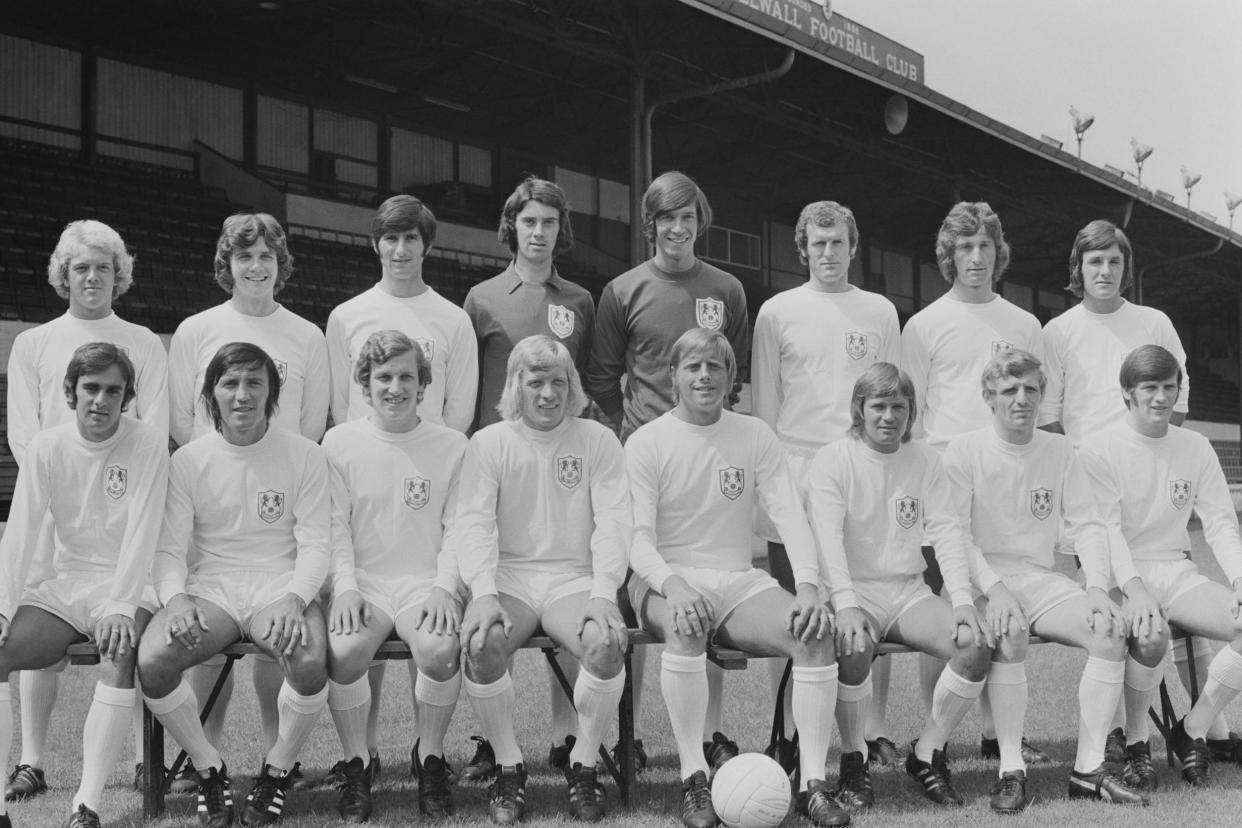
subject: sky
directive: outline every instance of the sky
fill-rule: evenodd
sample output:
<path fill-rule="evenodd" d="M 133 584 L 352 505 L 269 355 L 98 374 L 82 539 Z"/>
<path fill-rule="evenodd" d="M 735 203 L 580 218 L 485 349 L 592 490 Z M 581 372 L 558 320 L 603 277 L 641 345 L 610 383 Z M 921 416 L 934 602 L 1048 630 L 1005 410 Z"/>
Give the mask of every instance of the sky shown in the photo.
<path fill-rule="evenodd" d="M 1229 224 L 1223 190 L 1242 196 L 1242 4 L 1236 0 L 1040 0 L 833 0 L 832 10 L 925 55 L 926 85 L 984 114 L 1035 137 L 1045 134 L 1062 141 L 1067 152 L 1078 149 L 1068 108 L 1072 105 L 1096 119 L 1083 138 L 1083 160 L 1135 172 L 1130 137 L 1155 148 L 1142 169 L 1143 186 L 1172 193 L 1179 205 L 1187 203 L 1180 166 L 1203 175 L 1191 194 L 1191 209 L 1213 213 L 1222 225 Z M 1242 206 L 1235 216 L 1235 229 L 1242 229 Z"/>

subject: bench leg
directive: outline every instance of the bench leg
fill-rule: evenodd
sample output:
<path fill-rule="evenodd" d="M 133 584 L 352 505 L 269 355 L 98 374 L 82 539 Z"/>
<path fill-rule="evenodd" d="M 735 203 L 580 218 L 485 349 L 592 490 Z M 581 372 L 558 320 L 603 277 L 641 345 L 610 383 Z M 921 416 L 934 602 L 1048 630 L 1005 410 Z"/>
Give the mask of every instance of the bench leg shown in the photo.
<path fill-rule="evenodd" d="M 623 691 L 618 710 L 618 759 L 621 769 L 610 768 L 618 785 L 620 805 L 629 809 L 635 784 L 634 747 L 634 722 L 632 656 L 634 646 L 630 645 L 625 654 Z"/>
<path fill-rule="evenodd" d="M 145 822 L 149 822 L 161 816 L 165 809 L 165 796 L 166 786 L 164 766 L 164 731 L 161 723 L 144 704 L 143 717 L 143 756 L 144 760 L 143 775 L 143 816 Z"/>
<path fill-rule="evenodd" d="M 144 819 L 149 821 L 163 814 L 165 807 L 165 800 L 172 782 L 188 758 L 185 750 L 180 750 L 171 767 L 165 773 L 164 762 L 164 728 L 157 718 L 144 705 Z M 200 711 L 200 723 L 205 723 L 211 713 L 224 685 L 232 671 L 238 655 L 227 655 L 225 663 Z"/>

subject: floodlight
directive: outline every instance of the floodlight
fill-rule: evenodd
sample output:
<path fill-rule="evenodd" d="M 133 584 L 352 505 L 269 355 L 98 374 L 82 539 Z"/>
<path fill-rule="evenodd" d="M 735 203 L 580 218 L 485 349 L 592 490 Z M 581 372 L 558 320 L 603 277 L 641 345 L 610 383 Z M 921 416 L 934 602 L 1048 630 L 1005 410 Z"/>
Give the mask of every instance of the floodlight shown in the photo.
<path fill-rule="evenodd" d="M 1078 156 L 1081 160 L 1081 151 L 1083 136 L 1085 132 L 1094 122 L 1095 116 L 1080 112 L 1071 104 L 1069 111 L 1073 120 L 1073 127 L 1077 138 L 1078 148 Z"/>
<path fill-rule="evenodd" d="M 1144 144 L 1131 137 L 1130 142 L 1132 149 L 1133 156 L 1137 169 L 1137 183 L 1141 188 L 1141 175 L 1143 163 L 1151 155 L 1154 150 L 1152 146 Z"/>
<path fill-rule="evenodd" d="M 1202 174 L 1189 170 L 1184 164 L 1180 168 L 1183 185 L 1187 195 L 1187 201 L 1186 205 L 1188 209 L 1190 205 L 1191 189 L 1202 179 Z"/>

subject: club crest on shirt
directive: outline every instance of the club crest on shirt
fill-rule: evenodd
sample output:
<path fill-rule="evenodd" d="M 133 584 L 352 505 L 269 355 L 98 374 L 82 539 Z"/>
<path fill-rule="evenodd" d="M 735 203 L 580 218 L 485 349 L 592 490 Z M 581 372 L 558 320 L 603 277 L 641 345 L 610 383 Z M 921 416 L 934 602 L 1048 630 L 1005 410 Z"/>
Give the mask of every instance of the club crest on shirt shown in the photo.
<path fill-rule="evenodd" d="M 1173 506 L 1178 509 L 1182 509 L 1189 503 L 1191 495 L 1191 482 L 1184 479 L 1174 479 L 1169 482 L 1169 488 L 1170 498 Z"/>
<path fill-rule="evenodd" d="M 1033 515 L 1039 520 L 1043 520 L 1049 517 L 1052 512 L 1053 491 L 1045 488 L 1030 490 L 1030 508 Z"/>
<path fill-rule="evenodd" d="M 730 500 L 736 500 L 743 492 L 745 487 L 744 470 L 733 467 L 727 467 L 718 471 L 720 489 L 723 495 Z"/>
<path fill-rule="evenodd" d="M 257 505 L 259 518 L 269 524 L 274 523 L 284 515 L 285 493 L 270 489 L 259 492 Z"/>
<path fill-rule="evenodd" d="M 919 499 L 912 497 L 907 496 L 898 498 L 895 502 L 896 510 L 896 519 L 898 523 L 902 528 L 907 529 L 911 528 L 918 519 L 919 509 Z"/>
<path fill-rule="evenodd" d="M 1006 350 L 1012 349 L 1015 347 L 1011 343 L 1005 340 L 994 340 L 992 343 L 992 355 L 995 356 Z"/>
<path fill-rule="evenodd" d="M 868 353 L 868 339 L 865 333 L 853 331 L 849 331 L 845 333 L 846 339 L 845 347 L 847 355 L 852 359 L 857 360 L 863 358 Z"/>
<path fill-rule="evenodd" d="M 105 468 L 105 492 L 112 500 L 119 500 L 124 496 L 127 490 L 127 469 L 118 465 L 110 465 Z"/>
<path fill-rule="evenodd" d="M 582 458 L 578 456 L 567 455 L 556 458 L 556 476 L 559 483 L 567 489 L 574 489 L 582 480 Z"/>
<path fill-rule="evenodd" d="M 575 313 L 570 309 L 560 305 L 547 305 L 547 322 L 550 329 L 558 338 L 565 339 L 573 333 L 575 326 Z"/>
<path fill-rule="evenodd" d="M 412 510 L 418 511 L 427 505 L 430 495 L 431 481 L 421 476 L 404 478 L 403 499 L 406 506 Z"/>
<path fill-rule="evenodd" d="M 414 342 L 419 345 L 429 363 L 434 362 L 435 343 L 433 339 L 419 337 L 414 339 Z"/>
<path fill-rule="evenodd" d="M 281 385 L 283 386 L 287 379 L 288 365 L 287 361 L 277 359 L 273 358 L 273 362 L 275 363 Z"/>
<path fill-rule="evenodd" d="M 724 320 L 724 305 L 722 301 L 710 298 L 696 298 L 696 320 L 699 327 L 711 330 L 720 330 Z"/>

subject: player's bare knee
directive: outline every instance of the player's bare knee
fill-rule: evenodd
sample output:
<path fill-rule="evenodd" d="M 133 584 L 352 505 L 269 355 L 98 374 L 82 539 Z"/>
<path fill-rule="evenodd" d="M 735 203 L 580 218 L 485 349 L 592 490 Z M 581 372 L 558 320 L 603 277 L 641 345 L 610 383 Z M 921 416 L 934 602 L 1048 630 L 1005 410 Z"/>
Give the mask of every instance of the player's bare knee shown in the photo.
<path fill-rule="evenodd" d="M 1025 631 L 1019 631 L 997 637 L 997 645 L 992 654 L 992 661 L 1002 663 L 1016 663 L 1025 661 L 1029 647 L 1029 639 Z"/>
<path fill-rule="evenodd" d="M 326 685 L 328 674 L 324 660 L 312 658 L 309 654 L 295 652 L 294 654 L 282 660 L 285 674 L 285 680 L 293 690 L 302 695 L 311 695 L 319 692 Z"/>
<path fill-rule="evenodd" d="M 1169 646 L 1169 636 L 1166 628 L 1157 633 L 1150 633 L 1145 636 L 1133 636 L 1127 639 L 1127 649 L 1130 656 L 1136 661 L 1146 667 L 1156 667 L 1163 661 Z"/>
<path fill-rule="evenodd" d="M 360 648 L 333 645 L 329 647 L 327 655 L 327 671 L 330 678 L 338 684 L 351 684 L 366 675 L 371 662 L 371 654 L 365 652 Z"/>
<path fill-rule="evenodd" d="M 615 637 L 607 639 L 597 634 L 588 639 L 584 634 L 583 639 L 583 655 L 581 661 L 582 667 L 592 674 L 600 678 L 611 678 L 619 674 L 623 666 L 623 654 L 619 642 Z"/>
<path fill-rule="evenodd" d="M 843 655 L 838 658 L 839 679 L 841 683 L 856 686 L 864 682 L 867 678 L 871 671 L 872 657 L 872 650 L 869 648 L 861 652 L 856 652 L 849 655 Z"/>
<path fill-rule="evenodd" d="M 471 646 L 466 653 L 468 675 L 474 681 L 481 683 L 490 683 L 499 679 L 507 671 L 508 650 L 504 645 L 505 637 L 503 627 L 498 624 L 491 627 L 481 648 Z"/>
<path fill-rule="evenodd" d="M 794 640 L 789 648 L 789 656 L 797 666 L 809 666 L 813 667 L 828 666 L 836 662 L 835 643 L 831 636 L 820 639 L 813 637 L 806 642 Z"/>
<path fill-rule="evenodd" d="M 460 648 L 459 639 L 454 635 L 420 635 L 410 643 L 413 656 L 419 671 L 436 681 L 446 681 L 459 671 Z"/>
<path fill-rule="evenodd" d="M 666 651 L 679 656 L 696 656 L 703 655 L 706 651 L 708 639 L 707 635 L 693 636 L 682 635 L 674 630 L 669 629 L 664 643 Z"/>
<path fill-rule="evenodd" d="M 1090 656 L 1108 661 L 1120 661 L 1124 659 L 1126 648 L 1126 640 L 1120 635 L 1116 629 L 1110 630 L 1102 629 L 1102 625 L 1098 625 L 1089 640 L 1087 649 Z"/>

